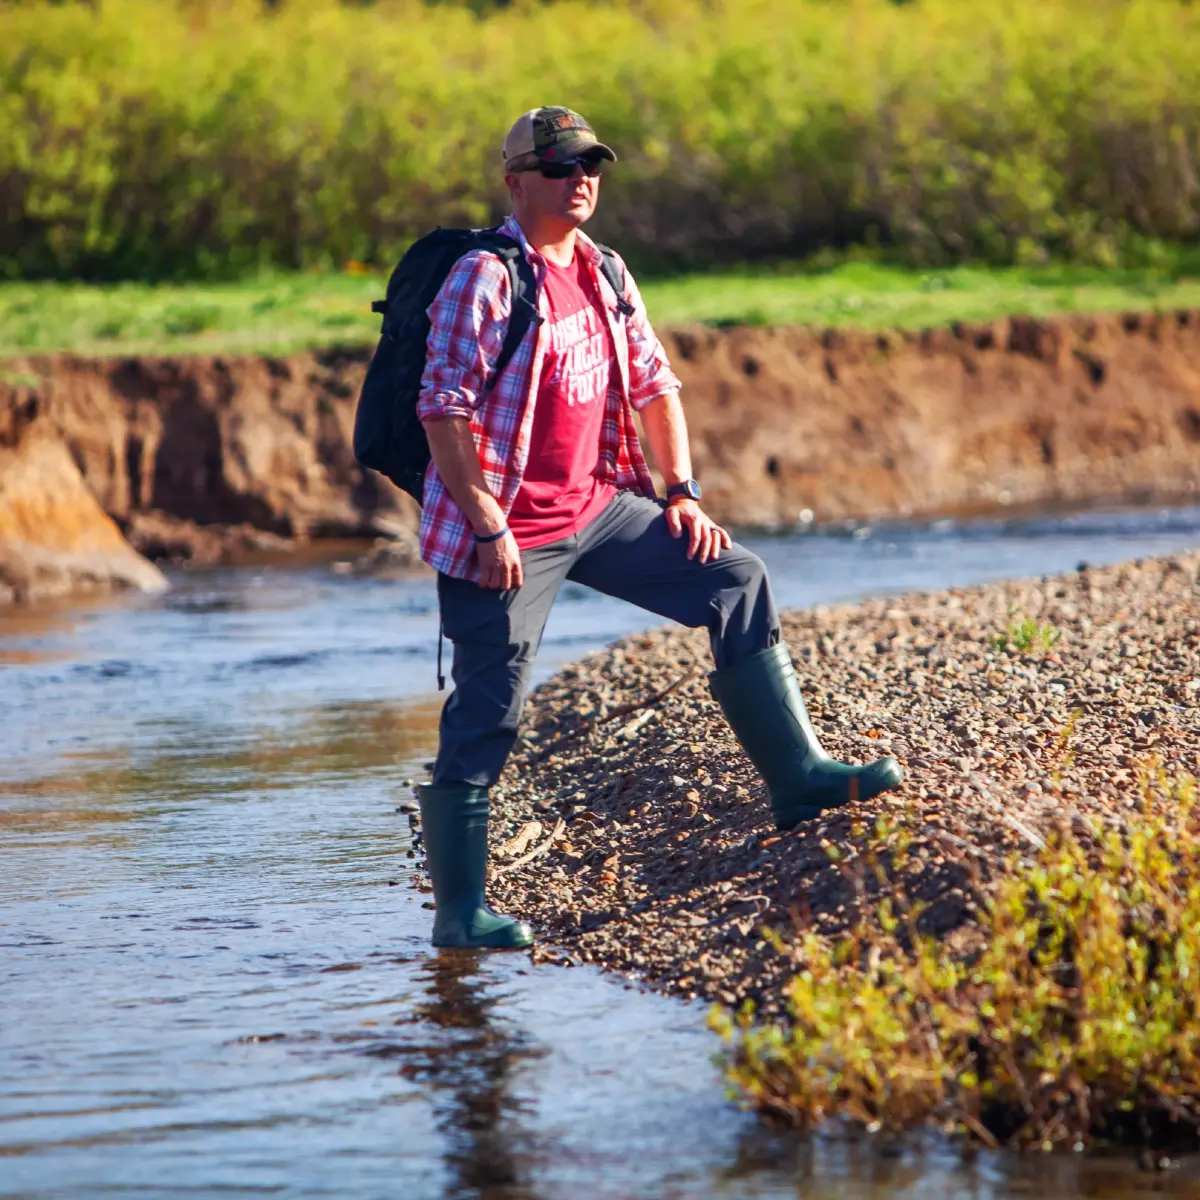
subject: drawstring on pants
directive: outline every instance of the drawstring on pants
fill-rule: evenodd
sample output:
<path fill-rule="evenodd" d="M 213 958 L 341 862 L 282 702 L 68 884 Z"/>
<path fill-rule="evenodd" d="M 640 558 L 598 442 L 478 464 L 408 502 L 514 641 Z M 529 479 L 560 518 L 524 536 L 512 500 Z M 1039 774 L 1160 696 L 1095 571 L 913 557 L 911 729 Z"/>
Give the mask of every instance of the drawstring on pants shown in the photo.
<path fill-rule="evenodd" d="M 443 655 L 444 621 L 441 605 L 441 599 L 439 594 L 439 630 L 437 650 L 437 683 L 439 692 L 445 690 L 445 678 L 443 672 Z"/>

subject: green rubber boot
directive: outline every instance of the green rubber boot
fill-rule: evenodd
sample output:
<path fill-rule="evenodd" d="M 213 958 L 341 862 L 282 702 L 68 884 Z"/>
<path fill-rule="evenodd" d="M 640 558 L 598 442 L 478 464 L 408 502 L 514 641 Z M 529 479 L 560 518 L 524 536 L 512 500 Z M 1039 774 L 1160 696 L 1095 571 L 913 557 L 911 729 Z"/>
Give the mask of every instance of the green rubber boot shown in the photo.
<path fill-rule="evenodd" d="M 817 818 L 823 810 L 839 807 L 855 800 L 868 799 L 897 786 L 904 776 L 898 761 L 890 756 L 860 767 L 835 762 L 824 752 L 807 713 L 787 647 L 780 643 L 736 664 L 710 673 L 710 688 L 744 750 L 767 784 L 777 828 L 784 831 L 803 821 Z"/>
<path fill-rule="evenodd" d="M 528 947 L 534 940 L 529 924 L 494 912 L 486 904 L 485 893 L 489 804 L 487 789 L 460 783 L 441 786 L 421 785 L 418 790 L 427 867 L 432 882 L 436 908 L 432 940 L 435 947 L 512 948 Z"/>

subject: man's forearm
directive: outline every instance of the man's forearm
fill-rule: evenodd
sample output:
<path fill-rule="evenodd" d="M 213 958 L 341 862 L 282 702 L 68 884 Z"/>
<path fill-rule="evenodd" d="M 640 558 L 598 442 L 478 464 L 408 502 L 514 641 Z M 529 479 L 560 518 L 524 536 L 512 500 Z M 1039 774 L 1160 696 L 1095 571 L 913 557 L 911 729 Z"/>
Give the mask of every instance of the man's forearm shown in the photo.
<path fill-rule="evenodd" d="M 476 533 L 485 535 L 499 532 L 505 526 L 506 520 L 500 505 L 486 486 L 473 437 L 467 419 L 460 417 L 446 417 L 440 420 L 423 422 L 433 461 L 447 490 Z"/>
<path fill-rule="evenodd" d="M 667 486 L 692 478 L 692 466 L 686 422 L 678 392 L 670 392 L 654 399 L 641 410 L 642 422 L 653 458 Z"/>

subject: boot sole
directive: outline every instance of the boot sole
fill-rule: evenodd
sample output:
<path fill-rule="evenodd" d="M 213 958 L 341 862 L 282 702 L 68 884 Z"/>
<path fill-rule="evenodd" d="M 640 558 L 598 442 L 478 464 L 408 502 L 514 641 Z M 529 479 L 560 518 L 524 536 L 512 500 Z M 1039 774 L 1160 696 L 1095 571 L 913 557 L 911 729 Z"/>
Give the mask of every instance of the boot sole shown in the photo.
<path fill-rule="evenodd" d="M 465 936 L 435 938 L 431 940 L 433 947 L 441 949 L 487 949 L 491 950 L 524 949 L 532 945 L 535 939 L 529 926 L 523 922 L 514 922 L 511 926 L 496 930 L 482 938 L 472 939 Z"/>

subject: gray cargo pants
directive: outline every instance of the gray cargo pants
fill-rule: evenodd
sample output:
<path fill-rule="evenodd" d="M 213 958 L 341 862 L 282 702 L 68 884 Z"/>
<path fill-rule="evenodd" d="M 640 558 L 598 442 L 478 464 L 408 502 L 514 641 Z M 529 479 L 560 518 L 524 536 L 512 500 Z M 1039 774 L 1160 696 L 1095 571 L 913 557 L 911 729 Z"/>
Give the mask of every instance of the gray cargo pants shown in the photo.
<path fill-rule="evenodd" d="M 452 674 L 454 688 L 441 715 L 439 749 L 433 774 L 433 784 L 464 783 L 488 788 L 496 782 L 514 743 L 532 666 L 553 601 L 563 581 L 568 579 L 692 627 L 708 627 L 715 667 L 734 664 L 780 641 L 779 623 L 765 568 L 757 556 L 737 545 L 705 564 L 687 558 L 687 537 L 673 538 L 666 524 L 662 504 L 630 491 L 621 491 L 595 520 L 576 536 L 522 552 L 523 587 L 502 592 L 442 574 L 437 581 L 446 636 L 454 643 Z"/>

